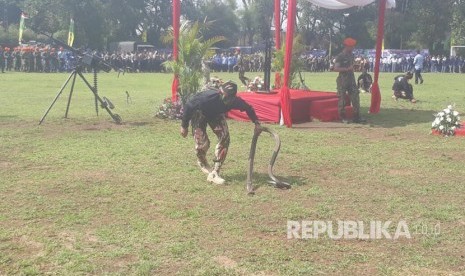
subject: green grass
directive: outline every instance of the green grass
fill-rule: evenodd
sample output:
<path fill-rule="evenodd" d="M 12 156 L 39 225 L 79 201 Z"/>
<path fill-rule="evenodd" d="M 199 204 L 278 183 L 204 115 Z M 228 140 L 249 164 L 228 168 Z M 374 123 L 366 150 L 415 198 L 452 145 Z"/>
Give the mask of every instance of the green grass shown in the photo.
<path fill-rule="evenodd" d="M 251 123 L 229 121 L 232 141 L 223 174 L 229 184 L 223 186 L 209 185 L 196 165 L 192 138 L 184 139 L 179 135 L 179 122 L 156 119 L 153 115 L 164 98 L 169 96 L 172 76 L 163 74 L 127 74 L 118 78 L 115 73 L 99 75 L 99 94 L 109 97 L 116 106 L 115 110 L 123 119 L 123 125 L 116 125 L 103 109 L 96 117 L 92 94 L 78 81 L 67 120 L 63 118 L 69 90 L 62 94 L 42 125 L 37 124 L 66 78 L 67 74 L 35 74 L 9 73 L 0 75 L 0 141 L 2 148 L 0 155 L 0 275 L 87 274 L 122 275 L 311 275 L 315 274 L 364 275 L 438 275 L 461 274 L 465 269 L 465 189 L 463 182 L 465 175 L 465 139 L 458 137 L 445 138 L 429 134 L 434 113 L 455 102 L 459 112 L 465 112 L 464 74 L 425 74 L 425 84 L 415 86 L 415 95 L 419 102 L 414 105 L 404 101 L 395 102 L 390 97 L 393 74 L 382 74 L 380 82 L 383 100 L 380 114 L 368 114 L 370 95 L 361 94 L 362 110 L 371 124 L 363 126 L 315 123 L 289 128 L 270 125 L 281 137 L 282 147 L 274 173 L 294 185 L 290 191 L 277 190 L 266 185 L 266 169 L 273 145 L 271 139 L 261 138 L 257 149 L 255 183 L 260 186 L 255 197 L 246 196 L 247 155 L 253 131 Z M 413 239 L 363 241 L 355 240 L 336 241 L 325 238 L 305 240 L 288 240 L 286 234 L 287 220 L 306 220 L 407 221 L 412 233 Z M 306 73 L 303 77 L 313 90 L 335 91 L 335 73 Z M 439 235 L 421 234 L 422 225 L 430 230 L 438 223 L 441 231 Z M 223 79 L 238 80 L 236 74 L 220 73 Z M 129 91 L 133 104 L 127 105 L 125 91 Z"/>

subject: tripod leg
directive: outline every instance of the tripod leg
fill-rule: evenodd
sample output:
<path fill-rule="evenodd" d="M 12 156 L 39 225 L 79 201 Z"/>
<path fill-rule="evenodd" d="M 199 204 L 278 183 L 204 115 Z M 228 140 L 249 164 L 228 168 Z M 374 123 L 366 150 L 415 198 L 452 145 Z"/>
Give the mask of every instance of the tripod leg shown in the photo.
<path fill-rule="evenodd" d="M 95 105 L 96 115 L 99 116 L 98 107 L 98 100 L 96 96 L 95 99 Z"/>
<path fill-rule="evenodd" d="M 71 87 L 69 96 L 66 110 L 65 114 L 65 118 L 67 118 L 69 110 L 70 104 L 71 104 L 71 100 L 73 93 L 75 84 L 76 76 L 78 75 L 74 74 L 74 76 Z"/>
<path fill-rule="evenodd" d="M 97 97 L 98 93 L 98 88 L 97 84 L 98 86 L 97 75 L 97 71 L 94 67 L 93 71 L 94 87 L 94 92 L 96 96 L 95 99 L 95 108 L 97 116 L 99 115 L 98 106 L 98 101 Z"/>
<path fill-rule="evenodd" d="M 105 109 L 116 123 L 120 124 L 121 122 L 121 117 L 117 114 L 113 114 L 109 108 L 107 103 L 101 99 L 99 95 L 97 93 L 94 87 L 92 87 L 82 74 L 81 72 L 77 72 L 86 85 L 87 85 L 94 95 L 97 102 L 98 101 L 100 103 L 103 108 L 105 108 Z"/>
<path fill-rule="evenodd" d="M 52 108 L 53 106 L 56 102 L 63 91 L 71 79 L 72 77 L 76 75 L 76 71 L 73 71 L 69 76 L 68 78 L 62 86 L 58 93 L 57 94 L 55 98 L 45 113 L 41 119 L 39 123 L 39 126 L 44 121 L 46 116 L 47 116 L 49 112 Z"/>

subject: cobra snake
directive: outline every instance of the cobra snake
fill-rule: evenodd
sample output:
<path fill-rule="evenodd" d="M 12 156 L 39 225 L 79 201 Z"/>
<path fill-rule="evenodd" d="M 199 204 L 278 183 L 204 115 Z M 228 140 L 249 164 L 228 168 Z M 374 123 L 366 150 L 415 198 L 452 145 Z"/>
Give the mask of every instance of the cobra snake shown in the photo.
<path fill-rule="evenodd" d="M 279 138 L 278 134 L 272 131 L 266 127 L 260 127 L 259 131 L 255 131 L 252 141 L 249 156 L 249 169 L 247 175 L 247 188 L 248 194 L 254 194 L 255 190 L 252 183 L 252 178 L 255 154 L 258 138 L 262 132 L 266 132 L 273 136 L 275 141 L 275 145 L 272 157 L 268 166 L 268 173 L 270 180 L 267 182 L 277 188 L 283 189 L 287 189 L 291 188 L 291 184 L 278 180 L 273 174 L 273 167 L 279 152 L 281 144 L 280 138 Z"/>

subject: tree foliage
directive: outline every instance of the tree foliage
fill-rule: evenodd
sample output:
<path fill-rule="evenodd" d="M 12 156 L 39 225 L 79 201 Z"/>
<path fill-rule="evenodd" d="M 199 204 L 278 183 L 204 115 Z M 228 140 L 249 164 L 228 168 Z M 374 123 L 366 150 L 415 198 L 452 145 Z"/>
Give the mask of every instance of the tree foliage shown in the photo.
<path fill-rule="evenodd" d="M 292 59 L 291 63 L 289 80 L 291 88 L 299 88 L 301 84 L 299 80 L 297 80 L 297 76 L 299 72 L 303 71 L 305 66 L 304 63 L 300 57 L 302 53 L 303 53 L 305 49 L 305 45 L 303 44 L 303 40 L 302 36 L 298 35 L 293 39 L 293 46 Z M 283 69 L 284 71 L 284 64 L 286 52 L 286 46 L 284 45 L 281 49 L 276 51 L 275 56 L 272 63 L 272 67 L 273 71 L 279 72 L 282 76 L 284 74 Z"/>
<path fill-rule="evenodd" d="M 65 37 L 68 29 L 70 18 L 74 17 L 76 36 L 75 45 L 80 46 L 101 49 L 105 48 L 109 42 L 127 40 L 140 40 L 143 32 L 148 33 L 148 42 L 159 47 L 165 47 L 160 39 L 172 24 L 172 1 L 165 0 L 0 0 L 0 8 L 4 12 L 0 16 L 3 28 L 0 32 L 1 40 L 11 43 L 11 36 L 16 33 L 19 20 L 19 10 L 23 10 L 31 16 L 27 24 L 43 31 L 55 34 L 59 37 Z M 397 5 L 395 9 L 387 11 L 385 29 L 385 48 L 428 48 L 434 52 L 445 52 L 451 40 L 456 44 L 465 44 L 465 0 L 396 0 Z M 202 22 L 206 20 L 215 22 L 211 28 L 202 34 L 206 38 L 222 35 L 226 37 L 219 47 L 227 47 L 239 44 L 252 45 L 261 44 L 272 35 L 270 31 L 273 14 L 274 0 L 240 0 L 242 9 L 238 9 L 237 0 L 191 0 L 182 2 L 181 14 L 184 19 Z M 344 36 L 354 36 L 359 42 L 361 48 L 373 48 L 376 38 L 378 14 L 378 1 L 374 4 L 363 7 L 344 10 L 329 10 L 317 7 L 308 1 L 298 1 L 297 32 L 302 36 L 303 42 L 309 48 L 323 48 L 328 49 L 331 41 L 333 47 L 339 47 Z M 283 0 L 281 17 L 284 21 L 287 14 L 287 1 Z M 26 40 L 38 38 L 29 30 L 25 35 Z"/>
<path fill-rule="evenodd" d="M 454 8 L 453 9 L 451 21 L 451 43 L 455 45 L 465 45 L 465 1 L 463 0 L 459 0 L 454 2 L 453 6 Z"/>
<path fill-rule="evenodd" d="M 209 38 L 218 36 L 222 36 L 226 39 L 216 45 L 223 48 L 235 46 L 239 38 L 239 27 L 237 23 L 239 21 L 235 12 L 236 7 L 235 2 L 228 1 L 206 0 L 201 1 L 197 1 L 196 12 L 191 12 L 190 20 L 204 22 L 208 21 L 212 23 L 210 27 L 202 33 L 205 38 Z"/>

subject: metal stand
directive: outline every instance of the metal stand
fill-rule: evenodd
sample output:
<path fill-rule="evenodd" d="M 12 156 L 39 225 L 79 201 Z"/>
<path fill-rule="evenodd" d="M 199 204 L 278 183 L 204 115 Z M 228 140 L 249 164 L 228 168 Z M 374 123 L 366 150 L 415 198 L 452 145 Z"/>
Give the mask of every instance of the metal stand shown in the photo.
<path fill-rule="evenodd" d="M 270 91 L 271 83 L 271 71 L 272 47 L 272 43 L 270 39 L 266 39 L 265 49 L 264 68 L 264 91 Z"/>
<path fill-rule="evenodd" d="M 82 73 L 82 65 L 78 65 L 71 73 L 68 78 L 62 86 L 55 98 L 41 119 L 39 125 L 44 121 L 49 112 L 60 96 L 72 78 L 71 87 L 67 105 L 65 114 L 65 118 L 67 118 L 71 101 L 72 95 L 73 95 L 76 78 L 78 75 L 91 91 L 94 95 L 95 99 L 95 104 L 97 115 L 98 117 L 98 103 L 100 103 L 101 107 L 105 109 L 116 123 L 120 124 L 122 121 L 121 117 L 117 114 L 112 114 L 111 110 L 114 106 L 106 98 L 102 99 L 98 94 L 97 85 L 97 71 L 98 70 L 94 69 L 94 86 L 91 86 Z"/>

